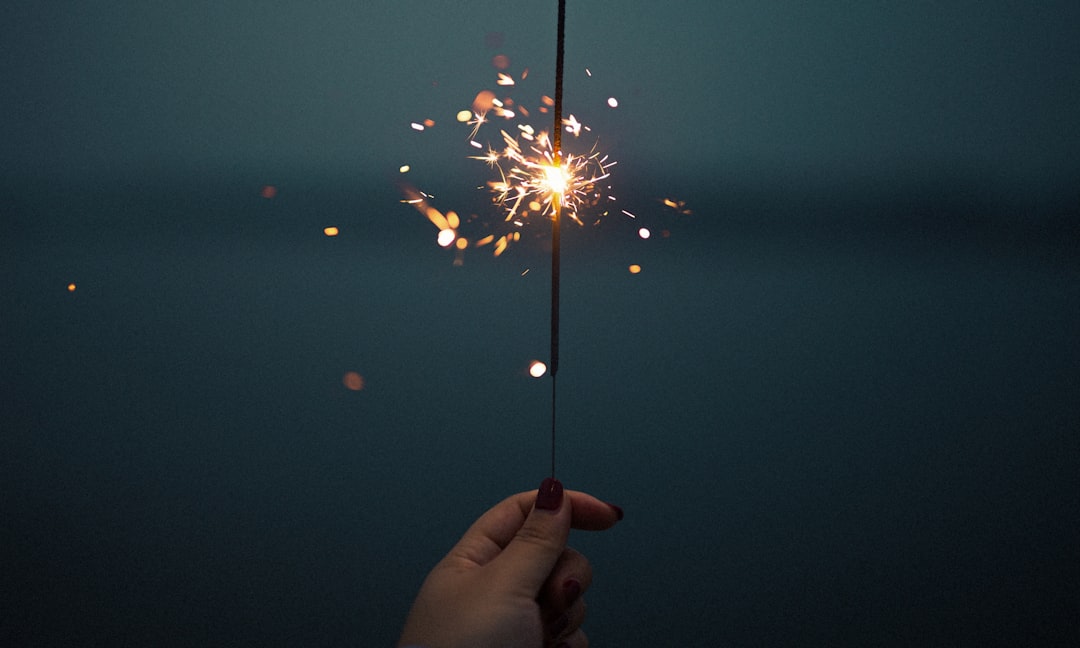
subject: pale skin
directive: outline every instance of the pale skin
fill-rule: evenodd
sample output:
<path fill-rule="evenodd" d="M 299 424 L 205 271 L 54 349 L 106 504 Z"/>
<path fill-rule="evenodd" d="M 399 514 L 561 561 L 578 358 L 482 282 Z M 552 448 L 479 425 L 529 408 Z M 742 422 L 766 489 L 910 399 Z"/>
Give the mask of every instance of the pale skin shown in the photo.
<path fill-rule="evenodd" d="M 570 529 L 601 530 L 612 527 L 622 516 L 622 510 L 583 492 L 564 491 L 556 480 L 545 480 L 540 489 L 512 495 L 484 513 L 428 575 L 411 609 L 398 645 L 436 648 L 587 648 L 588 640 L 581 628 L 586 608 L 582 595 L 592 581 L 592 570 L 586 558 L 566 545 Z"/>

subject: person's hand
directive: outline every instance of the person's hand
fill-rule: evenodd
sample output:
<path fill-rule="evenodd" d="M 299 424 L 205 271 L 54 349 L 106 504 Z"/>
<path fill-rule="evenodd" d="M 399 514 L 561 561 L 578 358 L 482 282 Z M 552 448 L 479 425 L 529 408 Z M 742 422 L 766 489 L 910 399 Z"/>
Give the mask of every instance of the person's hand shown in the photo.
<path fill-rule="evenodd" d="M 420 646 L 427 648 L 533 648 L 561 646 L 585 648 L 589 642 L 580 628 L 586 609 L 581 595 L 591 583 L 591 568 L 584 556 L 566 546 L 570 528 L 603 531 L 622 518 L 622 510 L 582 492 L 564 491 L 560 482 L 546 478 L 538 491 L 525 492 L 509 497 L 483 514 L 427 576 L 408 616 L 399 646 Z"/>

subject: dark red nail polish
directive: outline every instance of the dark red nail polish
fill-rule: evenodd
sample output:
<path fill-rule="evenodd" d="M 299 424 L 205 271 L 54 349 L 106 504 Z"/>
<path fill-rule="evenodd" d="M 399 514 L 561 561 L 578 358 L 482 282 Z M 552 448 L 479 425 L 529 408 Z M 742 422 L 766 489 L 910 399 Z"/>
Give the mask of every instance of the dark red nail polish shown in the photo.
<path fill-rule="evenodd" d="M 617 520 L 621 521 L 623 519 L 624 515 L 622 508 L 616 505 L 605 502 L 616 514 Z"/>
<path fill-rule="evenodd" d="M 570 578 L 563 582 L 563 588 L 566 605 L 568 606 L 572 604 L 578 599 L 581 594 L 582 588 L 580 581 L 574 578 Z"/>
<path fill-rule="evenodd" d="M 554 511 L 559 509 L 562 503 L 564 493 L 562 483 L 555 479 L 550 477 L 544 479 L 538 491 L 535 507 L 539 509 Z"/>

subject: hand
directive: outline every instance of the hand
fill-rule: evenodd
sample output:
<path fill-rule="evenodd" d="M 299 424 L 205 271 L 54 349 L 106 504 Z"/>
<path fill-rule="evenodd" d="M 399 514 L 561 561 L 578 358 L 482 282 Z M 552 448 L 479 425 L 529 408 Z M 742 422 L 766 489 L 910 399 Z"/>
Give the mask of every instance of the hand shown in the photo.
<path fill-rule="evenodd" d="M 451 551 L 433 568 L 422 586 L 406 622 L 399 646 L 421 646 L 425 648 L 531 648 L 562 646 L 585 648 L 589 642 L 580 628 L 586 609 L 581 595 L 591 583 L 591 568 L 584 556 L 566 546 L 570 528 L 601 530 L 612 527 L 622 516 L 622 510 L 582 492 L 565 491 L 559 481 L 545 478 L 539 490 L 513 495 L 486 512 L 467 531 Z"/>

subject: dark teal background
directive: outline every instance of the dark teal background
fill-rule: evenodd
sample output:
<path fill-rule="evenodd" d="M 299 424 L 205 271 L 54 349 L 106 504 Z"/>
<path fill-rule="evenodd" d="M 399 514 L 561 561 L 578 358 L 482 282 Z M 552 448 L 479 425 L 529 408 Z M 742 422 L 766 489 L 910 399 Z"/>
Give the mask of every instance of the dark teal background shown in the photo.
<path fill-rule="evenodd" d="M 597 646 L 1065 646 L 1080 640 L 1080 342 L 1080 92 L 1080 10 L 1074 2 L 825 3 L 568 2 L 566 100 L 619 161 L 613 181 L 620 203 L 639 217 L 564 232 L 559 477 L 624 507 L 627 518 L 613 531 L 571 537 L 596 568 L 586 629 Z M 499 259 L 471 251 L 460 268 L 434 244 L 431 224 L 399 201 L 399 166 L 442 207 L 494 218 L 452 116 L 492 79 L 491 56 L 505 52 L 541 94 L 552 70 L 556 3 L 79 3 L 15 2 L 0 25 L 0 370 L 0 643 L 15 645 L 391 645 L 423 576 L 476 516 L 505 495 L 537 486 L 548 470 L 549 383 L 525 376 L 528 360 L 547 356 L 548 265 L 542 228 Z M 685 199 L 693 215 L 674 215 L 659 199 Z M 365 375 L 363 392 L 341 386 L 346 370 Z M 431 117 L 437 127 L 415 134 L 408 123 Z M 638 223 L 672 235 L 635 238 Z"/>

